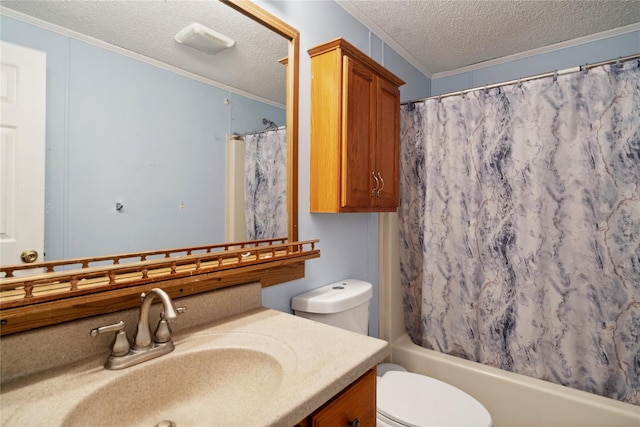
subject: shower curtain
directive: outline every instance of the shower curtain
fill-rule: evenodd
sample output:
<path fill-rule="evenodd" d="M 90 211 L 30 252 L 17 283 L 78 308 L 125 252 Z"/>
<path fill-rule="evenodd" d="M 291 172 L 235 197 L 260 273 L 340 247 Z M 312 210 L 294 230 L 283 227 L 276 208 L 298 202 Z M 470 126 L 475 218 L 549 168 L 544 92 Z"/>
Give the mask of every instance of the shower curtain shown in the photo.
<path fill-rule="evenodd" d="M 245 135 L 245 161 L 244 170 L 245 192 L 245 207 L 247 240 L 287 237 L 288 233 L 287 210 L 287 201 L 286 197 L 287 185 L 286 152 L 286 129 L 280 128 L 275 130 L 271 130 Z"/>
<path fill-rule="evenodd" d="M 635 60 L 552 78 L 545 78 L 401 107 L 401 200 L 399 209 L 401 274 L 408 334 L 416 344 L 445 353 L 626 402 L 640 405 L 640 61 Z"/>

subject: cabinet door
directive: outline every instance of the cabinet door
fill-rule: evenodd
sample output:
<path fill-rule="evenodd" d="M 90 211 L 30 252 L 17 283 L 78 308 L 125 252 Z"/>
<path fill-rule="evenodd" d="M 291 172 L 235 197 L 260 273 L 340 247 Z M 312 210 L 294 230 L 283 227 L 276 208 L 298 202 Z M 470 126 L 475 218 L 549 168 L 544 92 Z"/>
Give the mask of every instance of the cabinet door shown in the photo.
<path fill-rule="evenodd" d="M 332 400 L 310 417 L 310 425 L 313 427 L 335 427 L 342 426 L 346 427 L 356 425 L 356 420 L 358 425 L 362 427 L 376 425 L 376 372 L 374 368 L 361 377 Z"/>
<path fill-rule="evenodd" d="M 376 78 L 370 69 L 349 57 L 345 56 L 343 60 L 343 70 L 342 141 L 341 172 L 342 176 L 341 201 L 341 208 L 365 208 L 372 207 L 374 202 L 372 191 L 375 187 L 372 172 L 374 171 L 376 130 Z"/>
<path fill-rule="evenodd" d="M 398 87 L 385 79 L 379 78 L 377 82 L 377 140 L 375 156 L 376 162 L 376 174 L 380 180 L 380 187 L 376 194 L 376 203 L 379 208 L 386 208 L 393 210 L 398 207 L 399 199 L 399 125 L 400 93 Z"/>

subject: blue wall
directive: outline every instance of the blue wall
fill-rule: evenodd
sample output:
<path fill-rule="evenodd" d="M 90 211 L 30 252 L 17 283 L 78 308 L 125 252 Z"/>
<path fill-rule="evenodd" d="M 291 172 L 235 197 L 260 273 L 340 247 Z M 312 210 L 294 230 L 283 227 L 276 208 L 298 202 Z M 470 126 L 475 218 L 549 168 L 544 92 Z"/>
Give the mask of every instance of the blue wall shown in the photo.
<path fill-rule="evenodd" d="M 443 77 L 433 76 L 431 83 L 431 91 L 433 96 L 512 80 L 574 67 L 588 63 L 594 63 L 640 53 L 640 31 L 632 32 L 557 50 L 527 57 L 496 65 L 474 67 L 471 71 L 452 72 Z"/>
<path fill-rule="evenodd" d="M 288 312 L 291 297 L 307 290 L 345 278 L 357 278 L 374 283 L 374 296 L 370 326 L 370 334 L 376 336 L 378 332 L 378 214 L 309 214 L 309 173 L 310 61 L 306 51 L 311 47 L 337 37 L 343 37 L 407 82 L 400 90 L 403 101 L 423 98 L 428 96 L 512 79 L 631 54 L 640 51 L 640 37 L 637 33 L 620 36 L 509 63 L 458 75 L 449 78 L 430 81 L 371 32 L 334 2 L 321 1 L 289 2 L 264 0 L 258 1 L 259 5 L 299 30 L 301 35 L 300 77 L 299 222 L 301 239 L 320 238 L 321 258 L 306 262 L 306 274 L 304 279 L 265 289 L 263 293 L 263 305 Z"/>
<path fill-rule="evenodd" d="M 188 235 L 201 241 L 189 242 L 195 244 L 223 241 L 208 219 L 218 207 L 210 201 L 200 184 L 197 193 L 175 189 L 175 180 L 199 176 L 216 183 L 215 172 L 225 169 L 218 161 L 223 155 L 214 150 L 214 145 L 224 144 L 224 134 L 243 130 L 246 120 L 239 112 L 253 111 L 258 118 L 275 116 L 257 103 L 94 46 L 2 16 L 1 39 L 48 52 L 47 102 L 47 206 L 45 251 L 50 259 L 184 245 L 180 238 Z M 299 239 L 320 239 L 321 258 L 307 262 L 305 279 L 264 289 L 263 305 L 283 311 L 290 311 L 290 297 L 310 289 L 346 278 L 356 278 L 374 283 L 370 328 L 372 336 L 378 335 L 378 214 L 309 214 L 309 118 L 310 62 L 306 49 L 337 37 L 343 37 L 406 81 L 400 92 L 403 100 L 429 96 L 429 80 L 333 1 L 290 2 L 270 1 L 259 4 L 301 31 L 299 138 Z M 129 88 L 142 85 L 153 104 L 144 108 L 137 99 L 127 96 Z M 152 107 L 143 118 L 159 127 L 148 133 L 131 118 L 133 112 Z M 182 116 L 195 125 L 187 137 L 184 127 L 166 128 L 172 116 Z M 127 224 L 133 224 L 133 215 L 151 225 L 144 231 L 127 228 Z M 126 242 L 124 250 L 95 245 L 97 241 L 112 242 L 116 240 Z M 169 235 L 173 244 L 159 243 L 159 235 Z M 126 206 L 121 214 L 116 213 L 114 207 L 119 200 Z M 152 180 L 141 178 L 143 170 L 155 172 Z M 172 172 L 158 173 L 161 165 L 173 165 Z M 122 153 L 136 143 L 137 156 Z M 230 112 L 225 114 L 224 98 L 232 99 Z M 100 128 L 100 136 L 88 138 L 92 127 Z M 159 229 L 165 217 L 172 225 Z M 193 148 L 184 144 L 193 139 L 198 141 Z M 178 158 L 186 161 L 181 167 L 173 164 Z M 182 200 L 186 211 L 177 209 Z M 90 232 L 81 232 L 81 227 L 89 227 Z M 88 125 L 88 121 L 97 119 L 97 124 Z M 83 160 L 75 163 L 76 156 Z"/>
<path fill-rule="evenodd" d="M 640 51 L 640 34 L 634 33 L 521 60 L 438 79 L 432 82 L 391 49 L 379 38 L 332 1 L 277 1 L 263 0 L 256 3 L 299 30 L 301 34 L 300 69 L 299 156 L 299 239 L 320 239 L 321 258 L 306 262 L 306 278 L 265 289 L 263 293 L 263 305 L 283 311 L 290 311 L 290 298 L 307 290 L 346 278 L 357 278 L 374 283 L 374 298 L 371 312 L 370 331 L 375 337 L 378 333 L 378 214 L 310 214 L 309 207 L 310 61 L 306 52 L 309 48 L 337 37 L 343 37 L 407 82 L 401 89 L 402 100 L 418 99 L 431 95 L 469 88 L 610 58 Z M 37 35 L 25 40 L 6 40 L 47 51 L 48 57 L 47 180 L 54 178 L 47 186 L 47 194 L 55 193 L 56 199 L 64 202 L 64 179 L 59 170 L 63 168 L 66 151 L 66 117 L 64 108 L 50 106 L 51 98 L 64 99 L 68 95 L 66 91 L 68 59 L 73 45 L 67 38 L 39 29 L 31 29 Z M 48 215 L 53 212 L 46 225 L 59 235 L 48 234 L 49 239 L 62 240 L 63 231 L 67 225 L 61 211 L 70 207 L 48 206 Z M 213 88 L 201 88 L 211 92 L 211 99 L 203 97 L 203 106 L 213 110 L 220 108 L 220 99 L 233 98 L 232 94 Z M 189 156 L 189 151 L 177 142 L 177 132 L 163 149 L 167 155 Z M 232 113 L 228 127 L 214 131 L 215 138 L 222 137 L 225 133 L 239 131 L 235 127 L 241 120 Z M 103 199 L 96 197 L 92 203 L 106 203 L 106 210 L 112 210 L 115 193 Z M 2 39 L 9 32 L 6 25 L 18 25 L 15 21 L 2 17 Z M 118 125 L 111 135 L 130 132 L 118 132 Z M 172 210 L 178 199 L 171 200 Z M 196 209 L 207 209 L 201 205 Z M 86 49 L 98 49 L 90 46 Z"/>
<path fill-rule="evenodd" d="M 370 335 L 378 336 L 378 214 L 309 214 L 310 114 L 310 62 L 307 49 L 338 37 L 344 38 L 404 80 L 407 84 L 401 87 L 401 98 L 406 100 L 429 96 L 429 80 L 333 1 L 258 1 L 259 5 L 301 32 L 300 71 L 299 148 L 299 236 L 301 240 L 318 238 L 322 257 L 306 262 L 306 278 L 263 290 L 263 305 L 283 311 L 290 311 L 290 301 L 293 296 L 311 289 L 346 278 L 354 278 L 374 283 L 374 296 L 371 308 Z"/>
<path fill-rule="evenodd" d="M 5 16 L 0 16 L 1 40 L 47 52 L 46 180 L 45 259 L 55 259 L 224 242 L 224 197 L 226 134 L 263 129 L 262 118 L 266 117 L 280 125 L 285 123 L 285 110 L 247 98 L 109 50 Z M 120 213 L 115 210 L 116 201 L 125 207 Z"/>

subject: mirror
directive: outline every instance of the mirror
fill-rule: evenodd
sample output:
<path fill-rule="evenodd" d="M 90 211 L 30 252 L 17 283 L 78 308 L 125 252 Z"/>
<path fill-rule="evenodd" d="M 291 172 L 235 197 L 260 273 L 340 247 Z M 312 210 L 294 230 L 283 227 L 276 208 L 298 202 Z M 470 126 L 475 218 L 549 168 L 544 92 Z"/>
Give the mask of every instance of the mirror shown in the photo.
<path fill-rule="evenodd" d="M 218 243 L 224 242 L 224 155 L 226 134 L 249 132 L 264 129 L 263 118 L 287 127 L 287 208 L 289 241 L 297 241 L 297 32 L 250 2 L 204 2 L 200 1 L 130 2 L 131 15 L 117 16 L 111 2 L 6 2 L 1 5 L 64 26 L 76 25 L 75 30 L 152 58 L 151 64 L 137 64 L 117 53 L 96 54 L 91 42 L 70 42 L 69 74 L 49 77 L 47 83 L 54 89 L 67 86 L 66 105 L 53 108 L 47 104 L 47 155 L 59 161 L 46 171 L 46 196 L 45 259 L 49 260 Z M 150 24 L 160 18 L 152 13 L 181 18 L 180 27 L 199 16 L 201 22 L 236 40 L 236 47 L 212 56 L 178 44 L 171 37 L 182 28 L 173 28 L 166 33 Z M 193 74 L 191 92 L 169 90 L 176 77 L 162 69 L 167 63 Z M 276 34 L 282 45 L 271 57 L 265 45 L 241 55 L 248 44 L 265 43 L 270 47 L 278 45 L 269 34 Z M 200 76 L 242 89 L 236 93 L 197 81 Z M 103 35 L 96 33 L 107 19 L 123 25 Z M 279 72 L 280 84 L 269 85 L 264 76 Z M 145 85 L 154 78 L 164 91 Z M 212 73 L 224 72 L 229 64 L 236 66 L 235 71 L 221 75 Z M 159 39 L 165 41 L 162 47 L 149 51 Z M 259 78 L 247 76 L 264 66 Z M 141 73 L 137 80 L 130 78 L 126 71 Z M 140 123 L 156 124 L 150 133 Z M 190 149 L 188 143 L 199 138 L 201 143 Z M 51 55 L 49 69 L 55 67 L 56 57 Z M 58 145 L 50 143 L 61 134 L 62 142 Z M 288 66 L 277 62 L 286 55 Z M 145 89 L 145 93 L 135 94 L 133 89 Z M 153 78 L 145 73 L 154 68 Z M 249 63 L 249 59 L 256 60 L 260 66 Z M 251 23 L 259 28 L 249 30 Z M 202 94 L 212 92 L 208 99 Z"/>
<path fill-rule="evenodd" d="M 51 273 L 0 279 L 1 291 L 18 292 L 23 296 L 2 306 L 0 334 L 4 335 L 100 314 L 113 312 L 139 305 L 139 294 L 153 287 L 161 287 L 173 298 L 205 292 L 227 286 L 258 281 L 265 287 L 304 277 L 304 264 L 306 260 L 320 257 L 320 252 L 315 246 L 317 240 L 299 242 L 297 224 L 298 188 L 297 184 L 299 34 L 295 29 L 249 1 L 239 0 L 225 0 L 220 4 L 237 14 L 247 17 L 287 41 L 287 56 L 277 65 L 286 72 L 286 170 L 287 180 L 286 199 L 288 218 L 288 243 L 273 243 L 265 247 L 262 241 L 249 242 L 239 248 L 217 242 L 207 242 L 207 248 L 198 248 L 199 252 L 167 250 L 165 245 L 157 249 L 155 259 L 138 256 L 131 260 L 116 256 L 108 262 L 80 269 L 76 260 L 65 260 L 75 265 L 70 268 L 64 261 L 50 261 L 60 268 Z M 199 152 L 192 153 L 184 149 L 186 138 L 180 134 L 173 136 L 174 141 L 169 154 L 176 157 L 188 154 L 199 161 Z M 118 201 L 123 211 L 132 207 L 127 201 L 107 200 L 111 215 L 118 215 Z M 148 26 L 140 24 L 140 17 L 133 17 L 125 22 L 142 35 Z M 130 108 L 138 96 L 128 96 L 128 91 L 122 91 L 122 109 Z M 101 131 L 124 130 L 123 123 L 107 120 Z M 168 94 L 163 92 L 155 103 L 175 103 L 178 92 Z M 102 200 L 91 200 L 92 188 L 78 195 L 85 204 L 102 203 Z M 80 88 L 98 97 L 103 94 L 100 86 L 88 84 Z M 151 138 L 144 147 L 135 146 L 142 151 L 151 154 L 158 150 Z M 63 47 L 70 42 L 65 36 L 60 41 L 46 33 L 45 44 L 63 43 Z M 116 2 L 15 2 L 21 3 L 106 4 Z M 46 155 L 58 155 L 69 147 L 48 147 Z M 53 132 L 66 132 L 68 122 L 54 123 Z M 118 178 L 115 169 L 107 169 L 100 171 L 110 179 Z M 86 118 L 101 114 L 101 110 L 87 110 L 79 117 Z M 73 80 L 73 75 L 55 76 L 62 79 L 65 87 Z M 206 115 L 195 122 L 193 126 L 206 124 L 211 117 Z M 33 297 L 32 292 L 37 286 L 44 287 L 41 297 Z M 143 192 L 146 188 L 144 180 L 130 182 L 138 186 Z M 115 146 L 106 141 L 101 153 L 106 153 Z M 205 193 L 212 183 L 207 181 L 197 191 Z M 95 173 L 90 164 L 82 166 L 85 173 Z M 166 232 L 179 234 L 174 223 Z M 176 192 L 169 180 L 165 192 Z M 131 2 L 136 4 L 151 3 L 155 6 L 169 2 Z M 8 26 L 3 19 L 2 31 L 3 39 Z M 69 233 L 61 222 L 59 233 Z M 90 160 L 95 163 L 101 160 L 98 154 Z M 72 179 L 67 174 L 59 183 Z M 200 4 L 219 4 L 215 2 L 192 2 Z M 91 259 L 100 258 L 85 254 L 79 254 Z M 188 210 L 189 204 L 176 206 Z M 162 68 L 162 64 L 155 62 L 151 65 Z M 134 121 L 133 111 L 127 117 Z M 82 173 L 73 179 L 82 180 Z M 192 173 L 188 167 L 182 173 Z M 106 241 L 113 240 L 111 236 L 105 236 Z M 122 156 L 123 161 L 129 160 L 129 156 Z M 46 171 L 48 175 L 60 171 Z M 58 290 L 49 289 L 49 283 Z M 101 15 L 92 18 L 100 21 Z M 135 163 L 131 168 L 142 167 Z M 47 74 L 47 84 L 52 79 Z M 94 228 L 101 226 L 97 223 L 93 223 Z M 73 238 L 83 239 L 81 234 Z M 195 91 L 195 98 L 201 93 Z M 262 123 L 262 115 L 257 119 Z"/>

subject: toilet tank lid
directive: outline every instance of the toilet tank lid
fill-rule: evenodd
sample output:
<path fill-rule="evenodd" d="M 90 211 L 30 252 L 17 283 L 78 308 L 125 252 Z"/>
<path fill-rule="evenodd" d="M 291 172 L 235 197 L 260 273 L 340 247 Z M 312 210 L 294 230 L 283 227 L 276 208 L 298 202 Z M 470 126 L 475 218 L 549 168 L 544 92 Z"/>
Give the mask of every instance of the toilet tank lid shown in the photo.
<path fill-rule="evenodd" d="M 292 310 L 314 313 L 336 313 L 347 310 L 369 301 L 373 295 L 371 283 L 354 279 L 346 279 L 310 291 L 292 298 Z"/>

